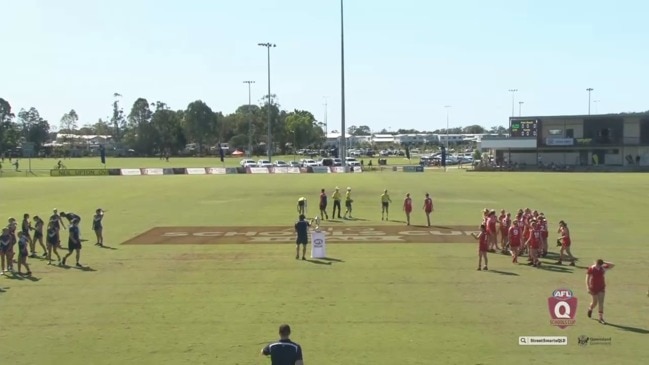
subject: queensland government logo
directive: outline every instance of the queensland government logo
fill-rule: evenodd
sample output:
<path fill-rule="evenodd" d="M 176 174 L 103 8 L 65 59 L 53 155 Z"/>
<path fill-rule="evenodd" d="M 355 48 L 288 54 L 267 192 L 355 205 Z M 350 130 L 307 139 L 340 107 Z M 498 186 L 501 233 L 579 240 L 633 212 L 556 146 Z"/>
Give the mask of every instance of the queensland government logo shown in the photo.
<path fill-rule="evenodd" d="M 314 247 L 322 247 L 324 242 L 322 239 L 314 239 L 313 243 Z"/>
<path fill-rule="evenodd" d="M 552 296 L 548 298 L 548 305 L 551 318 L 550 323 L 552 325 L 564 329 L 575 324 L 575 318 L 577 311 L 577 305 L 578 301 L 570 289 L 558 289 L 553 291 Z"/>
<path fill-rule="evenodd" d="M 591 337 L 583 335 L 582 335 L 578 337 L 578 342 L 579 346 L 584 347 L 590 345 L 611 345 L 612 343 L 612 338 L 610 337 Z"/>

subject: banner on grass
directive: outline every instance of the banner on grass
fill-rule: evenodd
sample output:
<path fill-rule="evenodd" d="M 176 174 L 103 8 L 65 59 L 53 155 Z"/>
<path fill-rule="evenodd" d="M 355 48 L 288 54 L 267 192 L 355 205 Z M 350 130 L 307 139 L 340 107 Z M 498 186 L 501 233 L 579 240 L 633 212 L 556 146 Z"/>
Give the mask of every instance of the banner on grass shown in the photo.
<path fill-rule="evenodd" d="M 57 176 L 55 177 L 62 176 L 105 176 L 109 175 L 108 170 L 104 169 L 51 169 L 50 172 L 50 176 Z"/>
<path fill-rule="evenodd" d="M 287 174 L 288 172 L 288 167 L 273 167 L 272 169 L 272 173 L 277 174 Z"/>
<path fill-rule="evenodd" d="M 405 172 L 424 172 L 424 170 L 423 166 L 413 166 L 409 165 L 407 166 L 403 166 L 402 171 Z"/>
<path fill-rule="evenodd" d="M 207 174 L 213 175 L 217 175 L 226 174 L 226 168 L 216 168 L 212 167 L 214 168 L 207 168 Z"/>
<path fill-rule="evenodd" d="M 269 174 L 269 168 L 265 167 L 249 167 L 248 169 L 249 173 L 254 174 Z"/>
<path fill-rule="evenodd" d="M 331 169 L 333 173 L 344 173 L 345 171 L 345 167 L 343 166 L 332 166 Z"/>
<path fill-rule="evenodd" d="M 142 171 L 139 169 L 121 169 L 121 175 L 124 176 L 138 176 L 142 175 Z"/>
<path fill-rule="evenodd" d="M 314 167 L 309 167 L 312 171 L 314 173 L 329 173 L 332 171 L 326 166 L 312 166 Z"/>
<path fill-rule="evenodd" d="M 161 168 L 143 168 L 142 170 L 141 168 L 142 175 L 146 175 L 151 176 L 155 175 L 156 176 L 160 175 L 164 175 L 164 170 Z"/>
<path fill-rule="evenodd" d="M 299 174 L 301 173 L 301 169 L 298 167 L 288 167 L 287 169 L 287 173 L 292 174 Z"/>
<path fill-rule="evenodd" d="M 191 175 L 205 175 L 206 173 L 206 169 L 204 168 L 186 168 L 186 174 Z"/>

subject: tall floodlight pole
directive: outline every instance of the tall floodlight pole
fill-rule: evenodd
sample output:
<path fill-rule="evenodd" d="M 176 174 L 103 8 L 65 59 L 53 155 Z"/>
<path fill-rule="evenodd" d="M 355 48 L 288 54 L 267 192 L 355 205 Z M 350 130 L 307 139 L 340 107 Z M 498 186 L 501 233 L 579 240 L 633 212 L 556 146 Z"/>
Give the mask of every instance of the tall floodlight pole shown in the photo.
<path fill-rule="evenodd" d="M 524 103 L 524 101 L 520 101 L 518 102 L 519 104 L 519 117 L 523 116 L 522 115 L 522 106 Z"/>
<path fill-rule="evenodd" d="M 248 133 L 249 135 L 249 142 L 248 157 L 252 157 L 252 138 L 253 134 L 252 129 L 252 121 L 251 100 L 251 84 L 255 83 L 255 81 L 244 81 L 242 82 L 248 85 L 248 92 L 249 96 L 248 107 L 249 129 Z"/>
<path fill-rule="evenodd" d="M 515 93 L 519 90 L 517 89 L 509 89 L 508 91 L 512 93 L 512 111 L 511 115 L 512 117 L 515 116 Z"/>
<path fill-rule="evenodd" d="M 345 73 L 344 68 L 345 64 L 344 59 L 344 1 L 342 0 L 340 2 L 341 40 L 341 107 L 341 134 L 339 146 L 339 157 L 341 160 L 343 166 L 346 166 L 346 137 L 345 114 Z"/>
<path fill-rule="evenodd" d="M 588 115 L 592 114 L 591 113 L 591 94 L 594 89 L 592 88 L 587 88 L 586 90 L 588 93 Z"/>
<path fill-rule="evenodd" d="M 443 159 L 447 159 L 449 152 L 449 131 L 450 125 L 449 120 L 450 122 L 449 114 L 451 106 L 449 105 L 445 105 L 444 107 L 446 110 L 446 139 L 445 144 L 446 148 L 446 152 Z M 445 172 L 446 170 L 446 161 L 444 161 Z"/>
<path fill-rule="evenodd" d="M 444 107 L 446 110 L 446 139 L 445 143 L 447 151 L 448 154 L 449 140 L 449 120 L 450 122 L 449 114 L 451 106 L 449 105 L 445 105 Z"/>
<path fill-rule="evenodd" d="M 268 97 L 267 104 L 268 108 L 267 112 L 268 134 L 267 139 L 268 161 L 272 163 L 272 139 L 271 116 L 272 111 L 271 108 L 271 89 L 270 66 L 270 49 L 276 47 L 276 44 L 266 43 L 258 43 L 258 46 L 267 47 L 267 59 L 268 81 L 268 92 L 267 99 Z"/>
<path fill-rule="evenodd" d="M 328 125 L 327 118 L 328 108 L 327 97 L 324 97 L 325 102 L 324 103 L 324 117 L 325 137 L 327 136 L 328 130 Z"/>

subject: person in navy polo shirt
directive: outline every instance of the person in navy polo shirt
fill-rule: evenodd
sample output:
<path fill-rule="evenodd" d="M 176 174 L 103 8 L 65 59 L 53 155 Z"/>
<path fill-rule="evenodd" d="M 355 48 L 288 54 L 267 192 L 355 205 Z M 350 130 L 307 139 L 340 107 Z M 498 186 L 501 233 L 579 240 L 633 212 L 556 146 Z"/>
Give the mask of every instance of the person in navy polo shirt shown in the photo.
<path fill-rule="evenodd" d="M 303 365 L 303 359 L 302 350 L 300 345 L 290 340 L 291 330 L 289 324 L 284 324 L 279 327 L 279 333 L 280 337 L 279 341 L 274 342 L 266 346 L 262 349 L 261 354 L 265 356 L 270 356 L 271 361 L 271 365 Z"/>

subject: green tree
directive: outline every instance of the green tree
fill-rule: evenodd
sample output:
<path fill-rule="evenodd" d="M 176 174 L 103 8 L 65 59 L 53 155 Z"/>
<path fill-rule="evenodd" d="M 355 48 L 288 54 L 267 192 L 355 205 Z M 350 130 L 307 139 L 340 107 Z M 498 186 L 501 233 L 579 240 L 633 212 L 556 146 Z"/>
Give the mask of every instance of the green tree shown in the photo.
<path fill-rule="evenodd" d="M 93 124 L 92 126 L 93 134 L 100 135 L 112 135 L 111 127 L 110 127 L 109 123 L 99 118 L 97 122 L 98 123 Z"/>
<path fill-rule="evenodd" d="M 296 149 L 313 146 L 313 147 L 317 147 L 321 146 L 325 139 L 324 132 L 310 112 L 301 110 L 295 110 L 287 114 L 285 120 L 285 134 L 293 139 L 288 141 Z"/>
<path fill-rule="evenodd" d="M 149 102 L 143 98 L 138 98 L 134 103 L 129 114 L 128 119 L 127 131 L 124 138 L 125 142 L 141 154 L 153 154 L 156 148 L 160 144 L 156 141 L 160 138 L 157 131 L 151 122 L 153 113 L 150 108 Z"/>
<path fill-rule="evenodd" d="M 124 116 L 124 112 L 120 105 L 119 99 L 121 98 L 121 94 L 117 93 L 113 93 L 114 100 L 112 106 L 112 115 L 110 119 L 112 125 L 113 131 L 112 136 L 116 142 L 121 142 L 124 132 L 126 128 L 126 119 Z"/>
<path fill-rule="evenodd" d="M 73 109 L 66 113 L 62 116 L 60 120 L 60 128 L 59 128 L 62 133 L 74 133 L 78 129 L 78 125 L 77 125 L 79 118 L 75 110 Z"/>
<path fill-rule="evenodd" d="M 9 148 L 13 148 L 17 145 L 10 141 L 14 134 L 11 132 L 14 130 L 15 126 L 12 121 L 14 117 L 10 103 L 6 100 L 0 97 L 0 154 L 4 152 Z"/>
<path fill-rule="evenodd" d="M 158 136 L 156 147 L 159 151 L 165 151 L 174 154 L 186 144 L 186 139 L 183 131 L 182 122 L 182 111 L 177 112 L 169 109 L 164 105 L 156 103 L 156 110 L 152 116 L 151 123 Z"/>
<path fill-rule="evenodd" d="M 18 114 L 18 118 L 20 122 L 21 134 L 25 141 L 34 143 L 36 152 L 38 152 L 43 145 L 48 140 L 50 128 L 49 123 L 41 117 L 37 109 L 33 107 L 28 110 L 22 109 Z"/>
<path fill-rule="evenodd" d="M 209 106 L 200 99 L 189 104 L 184 113 L 183 125 L 185 130 L 185 134 L 188 138 L 191 141 L 198 144 L 198 150 L 201 151 L 205 146 L 206 142 L 212 140 L 216 135 L 217 130 L 216 125 L 216 118 L 215 114 Z"/>

